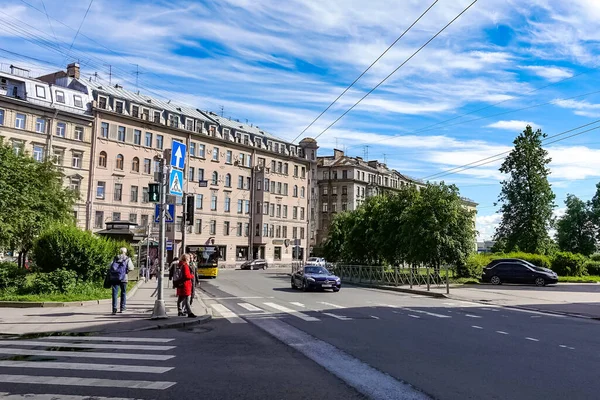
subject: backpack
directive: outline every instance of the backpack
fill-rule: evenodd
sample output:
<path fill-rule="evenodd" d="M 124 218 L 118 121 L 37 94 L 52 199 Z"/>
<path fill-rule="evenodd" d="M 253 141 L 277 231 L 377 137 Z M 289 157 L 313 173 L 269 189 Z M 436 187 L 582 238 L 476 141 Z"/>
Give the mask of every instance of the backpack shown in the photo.
<path fill-rule="evenodd" d="M 185 280 L 184 275 L 182 270 L 183 266 L 177 266 L 174 268 L 173 275 L 173 286 L 174 288 L 178 288 L 182 287 Z"/>
<path fill-rule="evenodd" d="M 127 271 L 128 257 L 120 260 L 116 257 L 113 261 L 109 269 L 109 276 L 111 281 L 116 283 L 124 281 L 126 277 Z"/>

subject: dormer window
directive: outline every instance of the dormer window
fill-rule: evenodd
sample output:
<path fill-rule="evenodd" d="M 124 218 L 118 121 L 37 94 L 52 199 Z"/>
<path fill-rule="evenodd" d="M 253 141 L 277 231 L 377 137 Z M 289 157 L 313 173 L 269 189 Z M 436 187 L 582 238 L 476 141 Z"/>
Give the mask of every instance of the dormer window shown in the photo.
<path fill-rule="evenodd" d="M 122 101 L 116 101 L 115 104 L 115 112 L 118 113 L 122 114 L 123 112 L 123 107 L 124 105 Z"/>
<path fill-rule="evenodd" d="M 229 138 L 230 129 L 226 128 L 223 128 L 223 137 L 225 138 Z"/>
<path fill-rule="evenodd" d="M 46 97 L 45 87 L 44 87 L 40 85 L 36 85 L 36 95 L 38 98 L 42 98 L 45 99 Z"/>
<path fill-rule="evenodd" d="M 255 142 L 256 147 L 261 148 L 262 148 L 262 140 L 261 138 L 257 138 L 256 137 Z"/>
<path fill-rule="evenodd" d="M 186 129 L 190 131 L 193 131 L 194 129 L 194 120 L 192 119 L 186 119 Z"/>
<path fill-rule="evenodd" d="M 273 142 L 269 141 L 267 143 L 267 149 L 270 151 L 272 151 L 273 147 Z"/>
<path fill-rule="evenodd" d="M 131 111 L 131 115 L 134 117 L 138 118 L 139 116 L 139 106 L 135 105 L 132 105 Z"/>
<path fill-rule="evenodd" d="M 209 132 L 210 136 L 216 137 L 216 126 L 212 125 L 209 128 Z"/>
<path fill-rule="evenodd" d="M 275 143 L 274 146 L 274 152 L 278 153 L 279 151 L 279 143 Z"/>
<path fill-rule="evenodd" d="M 63 91 L 57 90 L 55 92 L 56 98 L 56 102 L 64 104 L 65 102 L 65 96 Z"/>
<path fill-rule="evenodd" d="M 83 103 L 82 98 L 80 95 L 75 95 L 73 96 L 74 102 L 75 107 L 81 108 L 83 107 Z"/>
<path fill-rule="evenodd" d="M 177 128 L 178 126 L 178 116 L 173 114 L 169 114 L 169 126 L 173 128 Z"/>
<path fill-rule="evenodd" d="M 154 114 L 154 122 L 156 123 L 160 123 L 161 121 L 161 113 L 159 111 L 155 111 Z"/>

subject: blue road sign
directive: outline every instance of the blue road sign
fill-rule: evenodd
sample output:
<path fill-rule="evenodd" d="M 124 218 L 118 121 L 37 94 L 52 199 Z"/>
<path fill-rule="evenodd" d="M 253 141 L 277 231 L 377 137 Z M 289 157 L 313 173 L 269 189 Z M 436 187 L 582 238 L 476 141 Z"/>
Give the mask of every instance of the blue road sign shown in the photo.
<path fill-rule="evenodd" d="M 168 204 L 167 206 L 166 223 L 172 223 L 174 222 L 175 210 L 175 205 L 173 204 Z M 155 204 L 155 216 L 154 220 L 157 224 L 159 221 L 159 209 L 160 205 L 159 204 Z"/>
<path fill-rule="evenodd" d="M 169 184 L 169 194 L 176 196 L 183 196 L 183 171 L 175 169 L 172 169 L 170 173 Z"/>
<path fill-rule="evenodd" d="M 168 251 L 172 251 L 173 249 L 173 242 L 169 240 L 166 243 L 166 250 Z"/>
<path fill-rule="evenodd" d="M 173 141 L 172 145 L 171 158 L 171 166 L 183 170 L 184 168 L 185 161 L 186 155 L 186 145 L 177 141 Z"/>

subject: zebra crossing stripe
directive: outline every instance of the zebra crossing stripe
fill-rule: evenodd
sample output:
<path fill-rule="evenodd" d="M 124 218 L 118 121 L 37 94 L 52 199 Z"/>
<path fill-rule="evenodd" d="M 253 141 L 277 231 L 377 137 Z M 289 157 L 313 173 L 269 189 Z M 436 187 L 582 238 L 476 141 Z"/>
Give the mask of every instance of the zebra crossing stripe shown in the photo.
<path fill-rule="evenodd" d="M 159 346 L 151 345 L 129 344 L 111 344 L 103 343 L 99 344 L 93 343 L 56 343 L 55 346 L 60 347 L 82 348 L 101 349 L 128 350 L 143 350 L 166 351 L 175 348 L 175 346 Z M 42 341 L 16 340 L 0 340 L 0 345 L 14 346 L 12 345 L 21 346 L 47 346 L 51 345 L 50 342 Z"/>
<path fill-rule="evenodd" d="M 263 304 L 267 306 L 282 312 L 287 313 L 294 316 L 309 322 L 319 321 L 319 319 L 305 314 L 275 303 L 268 302 Z"/>
<path fill-rule="evenodd" d="M 331 313 L 327 313 L 323 312 L 323 314 L 337 319 L 340 320 L 345 321 L 352 320 L 352 318 L 338 315 Z"/>
<path fill-rule="evenodd" d="M 51 362 L 41 361 L 43 362 L 29 361 L 20 361 L 0 360 L 0 368 L 28 368 L 51 369 L 78 370 L 99 371 L 122 372 L 144 373 L 155 374 L 161 374 L 169 371 L 173 369 L 173 367 L 161 367 L 153 366 L 131 365 L 98 364 L 90 363 L 73 363 Z"/>
<path fill-rule="evenodd" d="M 89 358 L 120 359 L 141 360 L 164 361 L 174 358 L 175 356 L 171 355 L 151 354 L 116 353 L 86 352 L 58 351 L 36 350 L 32 350 L 16 348 L 0 348 L 0 354 L 19 355 L 42 356 L 78 358 Z"/>
<path fill-rule="evenodd" d="M 40 338 L 37 340 L 60 341 L 71 341 L 75 342 L 84 341 L 94 341 L 117 342 L 133 342 L 156 343 L 168 343 L 176 340 L 172 338 L 153 338 L 131 337 L 105 337 L 83 336 L 50 336 Z"/>
<path fill-rule="evenodd" d="M 246 323 L 246 321 L 230 310 L 224 306 L 220 304 L 216 303 L 217 304 L 213 304 L 210 306 L 222 316 L 232 323 Z"/>
<path fill-rule="evenodd" d="M 262 312 L 263 310 L 249 303 L 238 303 L 238 305 L 244 308 L 249 311 L 254 312 Z"/>
<path fill-rule="evenodd" d="M 319 303 L 327 306 L 332 307 L 339 309 L 343 309 L 346 308 L 346 307 L 330 303 L 326 302 L 319 302 Z"/>
<path fill-rule="evenodd" d="M 55 385 L 60 386 L 75 386 L 98 387 L 123 388 L 140 389 L 163 390 L 168 388 L 176 384 L 176 382 L 160 381 L 123 380 L 111 379 L 87 378 L 71 377 L 49 376 L 12 375 L 5 374 L 0 374 L 0 383 L 25 384 Z"/>

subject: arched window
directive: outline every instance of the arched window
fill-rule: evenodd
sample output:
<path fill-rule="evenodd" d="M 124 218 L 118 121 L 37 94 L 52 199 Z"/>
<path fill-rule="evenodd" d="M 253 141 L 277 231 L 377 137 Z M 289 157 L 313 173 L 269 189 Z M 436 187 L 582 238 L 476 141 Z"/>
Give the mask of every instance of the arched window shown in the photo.
<path fill-rule="evenodd" d="M 228 174 L 226 174 L 225 179 L 225 186 L 227 187 L 231 187 L 231 176 L 228 172 Z"/>
<path fill-rule="evenodd" d="M 123 155 L 119 154 L 118 154 L 116 158 L 116 169 L 121 170 L 125 169 L 124 168 L 124 159 Z"/>
<path fill-rule="evenodd" d="M 294 185 L 293 190 L 293 197 L 298 197 L 298 186 L 296 185 Z"/>
<path fill-rule="evenodd" d="M 107 153 L 103 151 L 101 151 L 99 155 L 98 163 L 99 167 L 103 167 L 106 168 L 107 164 Z"/>
<path fill-rule="evenodd" d="M 217 173 L 216 171 L 212 173 L 212 183 L 213 185 L 217 185 L 218 183 L 218 171 Z"/>
<path fill-rule="evenodd" d="M 300 190 L 300 197 L 303 198 L 305 197 L 305 188 L 303 185 Z"/>
<path fill-rule="evenodd" d="M 138 157 L 134 157 L 132 161 L 132 171 L 135 172 L 139 172 L 139 159 Z"/>

